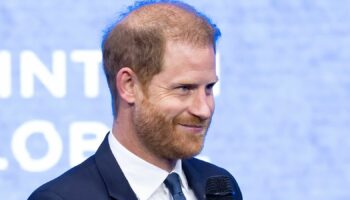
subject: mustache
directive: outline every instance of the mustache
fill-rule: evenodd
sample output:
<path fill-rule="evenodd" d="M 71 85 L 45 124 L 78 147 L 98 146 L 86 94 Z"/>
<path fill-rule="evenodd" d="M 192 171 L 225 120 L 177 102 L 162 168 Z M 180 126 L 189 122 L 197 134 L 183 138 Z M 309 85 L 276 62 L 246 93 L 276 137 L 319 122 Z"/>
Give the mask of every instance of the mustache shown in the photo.
<path fill-rule="evenodd" d="M 174 120 L 174 124 L 178 124 L 191 126 L 200 127 L 208 127 L 210 123 L 211 119 L 204 119 L 204 120 L 197 117 L 179 117 Z"/>

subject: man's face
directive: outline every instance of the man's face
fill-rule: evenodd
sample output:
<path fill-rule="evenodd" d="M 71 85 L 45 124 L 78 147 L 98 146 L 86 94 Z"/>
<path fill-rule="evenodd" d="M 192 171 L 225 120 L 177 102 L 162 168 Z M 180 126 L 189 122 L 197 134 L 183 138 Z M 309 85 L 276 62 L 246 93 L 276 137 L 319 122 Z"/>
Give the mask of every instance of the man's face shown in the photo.
<path fill-rule="evenodd" d="M 135 104 L 135 109 L 133 115 L 133 121 L 139 138 L 143 145 L 155 155 L 167 159 L 172 159 L 187 158 L 195 155 L 199 153 L 203 146 L 205 136 L 209 126 L 214 109 L 213 86 L 217 81 L 217 77 L 215 67 L 215 55 L 212 47 L 208 46 L 199 48 L 191 45 L 180 43 L 168 42 L 164 56 L 164 64 L 161 72 L 152 78 L 147 89 L 147 94 L 142 93 Z"/>

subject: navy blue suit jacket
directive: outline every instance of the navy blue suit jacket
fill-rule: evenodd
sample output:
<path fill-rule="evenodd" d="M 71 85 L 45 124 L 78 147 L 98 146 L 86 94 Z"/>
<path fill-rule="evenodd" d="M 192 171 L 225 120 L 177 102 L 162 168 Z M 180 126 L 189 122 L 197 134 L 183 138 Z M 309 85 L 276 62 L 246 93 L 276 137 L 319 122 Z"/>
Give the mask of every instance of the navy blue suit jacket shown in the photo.
<path fill-rule="evenodd" d="M 125 200 L 137 200 L 136 195 L 131 188 L 126 178 L 122 172 L 113 155 L 109 146 L 107 135 L 104 140 L 94 155 L 89 158 L 82 163 L 71 169 L 55 179 L 41 186 L 32 193 L 28 200 L 106 200 L 110 199 Z M 235 196 L 235 200 L 241 200 L 242 198 L 241 192 L 235 180 L 231 174 L 225 170 L 214 165 L 194 158 L 183 160 L 183 168 L 189 185 L 192 189 L 199 200 L 205 200 L 205 185 L 208 177 L 216 175 L 225 175 L 231 177 L 234 188 Z"/>

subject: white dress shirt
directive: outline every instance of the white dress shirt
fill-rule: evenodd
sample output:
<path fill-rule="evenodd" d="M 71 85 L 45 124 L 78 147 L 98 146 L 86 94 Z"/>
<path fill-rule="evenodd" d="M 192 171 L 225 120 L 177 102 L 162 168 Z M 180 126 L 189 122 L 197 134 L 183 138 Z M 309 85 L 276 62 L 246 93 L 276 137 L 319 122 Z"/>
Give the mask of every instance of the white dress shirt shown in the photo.
<path fill-rule="evenodd" d="M 119 165 L 122 171 L 134 192 L 139 200 L 172 200 L 171 194 L 163 182 L 169 174 L 168 172 L 158 167 L 147 162 L 134 154 L 127 149 L 110 133 L 108 137 L 109 144 L 113 154 Z M 185 196 L 187 200 L 196 200 L 193 190 L 189 186 L 186 177 L 182 169 L 182 164 L 181 160 L 178 160 L 175 167 L 172 172 L 176 172 L 180 176 L 182 189 Z"/>

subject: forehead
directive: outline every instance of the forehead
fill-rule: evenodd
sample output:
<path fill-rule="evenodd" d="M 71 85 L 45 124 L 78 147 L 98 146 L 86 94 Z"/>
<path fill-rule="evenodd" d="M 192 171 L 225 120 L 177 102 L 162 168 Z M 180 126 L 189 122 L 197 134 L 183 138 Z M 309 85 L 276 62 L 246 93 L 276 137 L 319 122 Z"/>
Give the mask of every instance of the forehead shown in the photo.
<path fill-rule="evenodd" d="M 217 80 L 215 65 L 215 55 L 213 47 L 209 45 L 204 46 L 200 47 L 184 43 L 178 42 L 167 42 L 165 50 L 162 69 L 159 75 L 163 75 L 169 80 L 174 80 L 178 79 L 181 80 L 186 79 L 190 79 L 193 81 L 198 81 L 211 82 Z"/>

